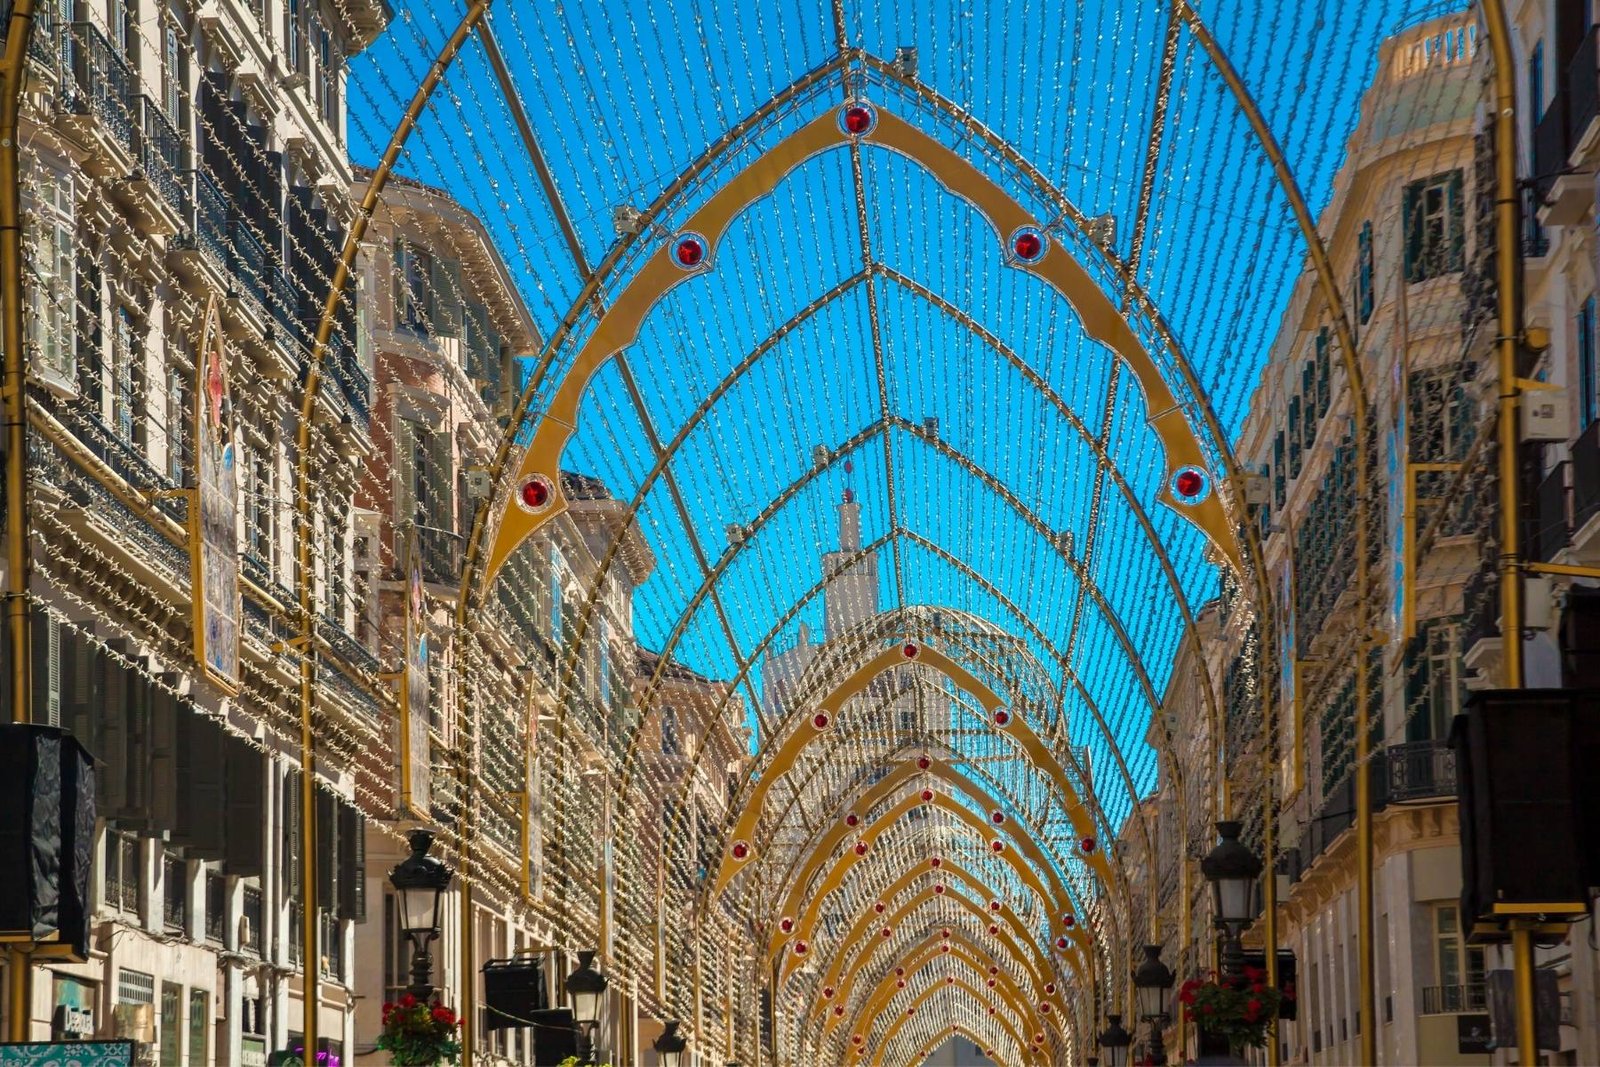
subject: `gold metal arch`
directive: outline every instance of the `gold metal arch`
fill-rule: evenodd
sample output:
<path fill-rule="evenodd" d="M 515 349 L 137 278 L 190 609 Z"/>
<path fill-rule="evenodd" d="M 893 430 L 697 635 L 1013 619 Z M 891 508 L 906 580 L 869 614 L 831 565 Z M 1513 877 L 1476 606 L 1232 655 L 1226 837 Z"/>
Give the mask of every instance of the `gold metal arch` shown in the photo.
<path fill-rule="evenodd" d="M 959 927 L 948 927 L 948 934 L 930 935 L 921 948 L 914 949 L 891 969 L 886 968 L 877 983 L 853 1014 L 841 1000 L 824 1018 L 824 1033 L 819 1037 L 818 1044 L 828 1039 L 831 1031 L 843 1025 L 845 1033 L 857 1032 L 862 1015 L 873 1015 L 902 988 L 910 985 L 910 978 L 929 963 L 944 957 L 960 958 L 988 982 L 992 981 L 999 995 L 1007 997 L 1020 1018 L 1038 1017 L 1042 991 L 1034 991 L 1031 997 L 999 959 L 972 939 Z M 1045 1018 L 1060 1032 L 1067 1023 L 1053 1009 Z"/>
<path fill-rule="evenodd" d="M 907 1062 L 913 1064 L 921 1064 L 943 1044 L 952 1037 L 961 1036 L 970 1040 L 984 1052 L 985 1057 L 995 1062 L 998 1067 L 1004 1067 L 1005 1061 L 1000 1059 L 991 1035 L 980 1035 L 961 1021 L 951 1020 L 947 1031 L 940 1031 L 925 1039 Z M 1019 1055 L 1026 1054 L 1026 1049 L 1018 1049 Z M 889 1051 L 885 1048 L 885 1055 Z"/>
<path fill-rule="evenodd" d="M 744 802 L 730 838 L 732 843 L 725 848 L 711 892 L 714 899 L 740 869 L 759 853 L 755 831 L 764 812 L 766 796 L 773 783 L 791 770 L 802 751 L 831 727 L 848 700 L 866 689 L 873 679 L 891 669 L 911 664 L 933 668 L 976 699 L 990 716 L 994 726 L 1013 737 L 1033 761 L 1049 775 L 1062 797 L 1074 800 L 1067 813 L 1077 826 L 1080 819 L 1087 820 L 1082 802 L 1053 752 L 1036 734 L 1020 712 L 1006 708 L 1003 700 L 970 672 L 938 650 L 909 637 L 904 646 L 886 649 L 856 670 L 820 700 L 809 721 L 790 733 L 766 766 Z M 1107 867 L 1099 870 L 1108 886 L 1116 884 Z"/>
<path fill-rule="evenodd" d="M 1084 926 L 1065 926 L 1062 898 L 1051 894 L 1032 866 L 1042 857 L 1035 842 L 1030 849 L 1022 848 L 1030 862 L 1022 862 L 1015 854 L 1017 850 L 1008 845 L 998 855 L 1036 897 L 1049 916 L 1048 928 L 1051 941 L 1056 942 L 1061 939 L 1085 953 L 1092 951 L 1092 938 Z M 823 899 L 839 887 L 854 867 L 873 854 L 869 845 L 869 851 L 861 856 L 850 850 L 837 859 L 820 885 L 797 924 L 793 945 L 808 943 Z M 982 817 L 942 793 L 936 791 L 926 806 L 940 809 L 951 815 L 985 842 L 992 840 L 993 827 Z M 887 827 L 881 834 L 890 833 L 899 817 L 924 804 L 914 793 L 892 808 L 870 828 Z M 780 966 L 780 976 L 785 978 L 800 959 L 791 951 Z M 1013 841 L 1025 841 L 1023 834 L 1012 832 Z M 863 832 L 862 841 L 877 841 Z"/>
<path fill-rule="evenodd" d="M 1025 954 L 1013 950 L 1023 944 L 1038 949 L 1034 939 L 1036 934 L 1011 911 L 1003 907 L 999 912 L 980 908 L 972 914 L 983 917 L 986 929 L 996 925 L 1009 934 L 1008 955 L 1029 977 L 1035 989 L 1041 992 L 1058 977 L 1058 972 L 1050 968 L 1048 959 L 1038 952 Z M 1000 899 L 994 887 L 954 859 L 948 859 L 940 869 L 916 867 L 905 873 L 877 896 L 885 905 L 884 915 L 891 915 L 888 902 L 895 900 L 918 884 L 922 878 L 948 877 L 946 894 L 933 893 L 935 897 L 947 896 L 951 883 L 960 882 L 988 902 Z M 856 979 L 865 969 L 865 963 L 853 963 L 853 953 L 867 943 L 878 944 L 866 937 L 850 946 L 843 939 L 835 948 L 835 952 L 852 961 L 848 968 L 840 970 L 837 983 L 819 986 L 818 995 L 822 1001 L 846 1002 L 850 999 Z M 909 901 L 892 913 L 897 927 L 904 927 L 906 918 L 918 910 Z M 873 922 L 862 922 L 860 927 L 865 934 L 871 935 Z M 1083 973 L 1075 964 L 1073 972 L 1081 977 Z M 834 989 L 834 996 L 826 996 L 828 989 Z M 874 921 L 881 921 L 876 912 L 874 904 Z M 1058 989 L 1058 995 L 1064 994 L 1064 989 Z"/>
<path fill-rule="evenodd" d="M 822 898 L 839 883 L 831 878 L 813 893 L 810 887 L 824 864 L 854 857 L 851 852 L 836 858 L 837 849 L 852 835 L 867 840 L 875 827 L 892 823 L 898 815 L 923 802 L 918 795 L 907 797 L 865 826 L 850 824 L 849 814 L 863 817 L 913 779 L 923 776 L 943 779 L 988 810 L 1007 812 L 1003 825 L 986 827 L 988 833 L 1006 830 L 1011 838 L 1021 838 L 1023 831 L 1014 815 L 1014 805 L 1004 804 L 943 759 L 928 755 L 898 762 L 885 777 L 874 783 L 852 803 L 838 797 L 839 803 L 849 803 L 849 813 L 833 820 L 815 843 L 807 842 L 798 870 L 792 865 L 785 880 L 789 887 L 778 913 L 780 925 L 769 937 L 768 956 L 778 951 L 781 943 L 811 928 L 808 916 L 813 915 Z M 1099 852 L 1088 857 L 1091 867 L 1105 879 L 1102 868 L 1106 861 Z M 786 919 L 793 923 L 794 934 L 785 934 L 780 924 Z M 800 911 L 802 894 L 812 899 L 804 912 Z M 1070 895 L 1068 886 L 1053 878 L 1063 895 Z M 1046 864 L 1059 863 L 1061 858 L 1045 855 Z M 1034 847 L 1041 848 L 1036 837 L 1029 837 Z M 1040 837 L 1044 836 L 1038 827 L 1029 826 Z M 1076 905 L 1080 913 L 1087 910 L 1081 902 Z"/>
<path fill-rule="evenodd" d="M 985 907 L 961 892 L 938 893 L 932 885 L 919 889 L 892 910 L 888 903 L 934 871 L 915 869 L 895 882 L 895 893 L 884 893 L 885 911 L 880 915 L 874 910 L 859 916 L 848 933 L 835 944 L 829 954 L 830 962 L 819 987 L 819 992 L 828 988 L 848 990 L 851 982 L 845 980 L 846 971 L 852 976 L 865 968 L 881 947 L 894 942 L 894 936 L 918 910 L 941 902 L 966 911 L 994 936 L 1014 958 L 1029 964 L 1037 986 L 1048 983 L 1055 971 L 1047 954 L 1034 940 L 1035 932 L 1023 923 L 985 883 L 977 881 L 991 893 L 989 906 Z M 1061 954 L 1083 985 L 1088 986 L 1092 978 L 1083 971 L 1084 964 L 1075 952 Z M 883 938 L 882 933 L 885 928 L 891 930 L 891 938 Z"/>
<path fill-rule="evenodd" d="M 531 478 L 544 478 L 547 498 L 538 510 L 511 503 L 504 507 L 483 566 L 483 581 L 491 582 L 513 549 L 568 507 L 560 485 L 560 459 L 575 430 L 582 395 L 594 373 L 619 350 L 633 343 L 648 312 L 668 289 L 711 268 L 716 245 L 734 218 L 754 202 L 770 194 L 789 172 L 810 158 L 829 149 L 879 144 L 914 160 L 949 189 L 973 205 L 1001 237 L 1039 221 L 993 181 L 948 147 L 899 117 L 881 108 L 871 133 L 855 137 L 845 131 L 832 112 L 820 115 L 766 150 L 757 161 L 734 176 L 686 219 L 680 230 L 702 235 L 708 244 L 701 265 L 688 272 L 675 262 L 670 242 L 649 256 L 574 356 L 522 456 L 510 485 L 513 493 Z M 1012 264 L 1043 279 L 1074 307 L 1088 336 L 1113 351 L 1134 374 L 1144 392 L 1149 422 L 1163 446 L 1169 471 L 1185 466 L 1209 467 L 1205 453 L 1172 389 L 1115 304 L 1102 292 L 1069 249 L 1047 236 L 1052 252 L 1033 262 Z M 1157 497 L 1201 529 L 1239 572 L 1244 564 L 1219 493 L 1213 492 L 1194 504 L 1178 501 L 1164 481 Z"/>
<path fill-rule="evenodd" d="M 875 1043 L 873 1060 L 881 1066 L 885 1063 L 884 1057 L 902 1027 L 915 1016 L 915 1012 L 931 999 L 947 991 L 961 991 L 970 996 L 975 1004 L 985 1005 L 985 994 L 960 978 L 953 983 L 940 983 L 929 987 L 915 997 L 906 1011 L 898 1012 L 887 1027 L 881 1040 Z M 1024 1040 L 1014 1029 L 1009 1019 L 1004 1014 L 997 1012 L 988 1018 L 998 1021 L 1016 1043 L 1020 1054 L 1026 1055 L 1048 1041 L 1047 1031 L 1035 1031 L 1044 1041 L 1036 1043 Z M 862 1035 L 869 1040 L 883 1016 L 869 1020 Z"/>
<path fill-rule="evenodd" d="M 939 944 L 929 945 L 897 967 L 905 976 L 901 977 L 894 971 L 886 972 L 863 1005 L 852 1015 L 840 1034 L 866 1034 L 898 996 L 914 988 L 913 980 L 926 968 L 936 962 L 945 961 L 952 965 L 952 973 L 944 975 L 946 985 L 955 985 L 950 979 L 956 966 L 976 976 L 991 998 L 999 998 L 1015 1019 L 1028 1028 L 1030 1032 L 1053 1030 L 1064 1040 L 1066 1024 L 1052 1013 L 1042 1015 L 1038 1006 L 1025 998 L 1003 970 L 992 976 L 970 951 L 959 948 L 952 937 L 949 950 L 941 953 Z M 819 1049 L 834 1039 L 834 1033 L 826 1033 L 816 1042 Z"/>

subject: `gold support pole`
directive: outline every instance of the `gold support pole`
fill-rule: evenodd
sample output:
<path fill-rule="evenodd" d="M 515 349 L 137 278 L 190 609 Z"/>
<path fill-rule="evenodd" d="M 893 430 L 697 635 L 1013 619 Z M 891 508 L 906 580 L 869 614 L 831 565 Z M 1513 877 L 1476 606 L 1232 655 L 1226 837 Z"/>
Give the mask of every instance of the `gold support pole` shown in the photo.
<path fill-rule="evenodd" d="M 1534 979 L 1535 971 L 1532 924 L 1525 920 L 1514 920 L 1511 924 L 1518 1063 L 1524 1067 L 1538 1063 L 1535 986 Z"/>
<path fill-rule="evenodd" d="M 373 173 L 347 236 L 325 300 L 307 370 L 296 442 L 295 493 L 296 519 L 296 560 L 301 647 L 300 680 L 301 760 L 305 780 L 302 787 L 302 884 L 306 986 L 305 1041 L 307 1051 L 314 1055 L 316 1037 L 317 913 L 315 870 L 314 753 L 313 716 L 315 689 L 315 663 L 311 653 L 315 632 L 312 526 L 312 430 L 322 378 L 322 365 L 358 250 L 391 172 L 432 93 L 487 10 L 487 0 L 474 0 L 418 87 Z M 462 1058 L 471 1064 L 475 1034 L 474 989 L 471 982 L 471 898 L 464 824 L 459 877 L 462 914 L 463 960 L 469 964 L 463 978 L 459 1015 L 466 1021 L 462 1029 Z"/>
<path fill-rule="evenodd" d="M 12 718 L 17 723 L 31 722 L 32 675 L 30 596 L 31 557 L 26 452 L 26 355 L 23 342 L 22 234 L 18 128 L 21 97 L 27 74 L 27 57 L 33 34 L 32 0 L 14 0 L 7 30 L 7 45 L 0 70 L 0 304 L 3 308 L 0 342 L 4 350 L 3 394 L 6 429 L 6 520 L 7 566 L 5 596 L 9 635 Z M 31 960 L 27 949 L 19 947 L 9 951 L 8 1039 L 25 1042 L 29 1036 L 32 983 Z"/>

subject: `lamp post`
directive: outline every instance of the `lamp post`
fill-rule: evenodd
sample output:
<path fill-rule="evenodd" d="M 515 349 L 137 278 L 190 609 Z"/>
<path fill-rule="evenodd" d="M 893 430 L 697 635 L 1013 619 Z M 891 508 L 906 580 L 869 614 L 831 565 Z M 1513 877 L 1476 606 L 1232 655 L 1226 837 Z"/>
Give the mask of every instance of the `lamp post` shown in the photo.
<path fill-rule="evenodd" d="M 1122 1026 L 1120 1014 L 1107 1013 L 1108 1028 L 1098 1036 L 1098 1045 L 1104 1050 L 1106 1067 L 1127 1067 L 1128 1048 L 1133 1036 Z"/>
<path fill-rule="evenodd" d="M 1167 1063 L 1163 1039 L 1163 1030 L 1169 1018 L 1169 997 L 1176 978 L 1173 973 L 1160 959 L 1161 946 L 1157 945 L 1144 945 L 1145 958 L 1132 975 L 1139 1015 L 1151 1025 L 1149 1051 L 1150 1062 L 1158 1067 Z"/>
<path fill-rule="evenodd" d="M 1241 823 L 1225 819 L 1215 825 L 1221 840 L 1201 862 L 1201 872 L 1211 885 L 1215 920 L 1224 933 L 1221 967 L 1224 977 L 1237 978 L 1243 971 L 1243 951 L 1240 939 L 1244 928 L 1254 919 L 1253 904 L 1258 879 L 1263 869 L 1263 861 L 1239 841 Z"/>
<path fill-rule="evenodd" d="M 581 1048 L 580 1052 L 585 1063 L 592 1063 L 594 1051 L 593 1036 L 599 1022 L 602 1001 L 609 984 L 607 978 L 592 966 L 596 953 L 593 949 L 579 952 L 578 967 L 565 979 L 565 989 L 573 1004 L 574 1018 L 579 1030 Z"/>
<path fill-rule="evenodd" d="M 681 1067 L 687 1042 L 686 1037 L 679 1033 L 680 1021 L 670 1020 L 665 1023 L 663 1032 L 652 1044 L 660 1067 Z"/>
<path fill-rule="evenodd" d="M 451 882 L 453 872 L 439 860 L 426 854 L 434 838 L 430 831 L 414 828 L 407 836 L 412 853 L 390 872 L 390 880 L 399 897 L 401 930 L 412 942 L 412 981 L 407 991 L 420 1000 L 427 1000 L 432 996 L 431 975 L 432 960 L 428 945 L 440 935 L 439 914 L 440 898 Z"/>

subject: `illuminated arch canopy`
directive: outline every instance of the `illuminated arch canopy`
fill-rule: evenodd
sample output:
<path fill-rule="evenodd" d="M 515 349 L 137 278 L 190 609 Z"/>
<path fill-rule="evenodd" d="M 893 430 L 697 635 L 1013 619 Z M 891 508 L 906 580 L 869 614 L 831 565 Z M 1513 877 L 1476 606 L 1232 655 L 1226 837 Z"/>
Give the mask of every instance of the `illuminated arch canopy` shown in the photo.
<path fill-rule="evenodd" d="M 1358 351 L 1339 285 L 1312 220 L 1331 195 L 1334 166 L 1379 39 L 1415 14 L 1407 0 L 1379 0 L 1357 26 L 1323 21 L 1305 5 L 1060 4 L 1053 0 L 991 0 L 946 26 L 922 4 L 701 4 L 663 0 L 645 20 L 620 5 L 474 7 L 460 34 L 444 7 L 402 3 L 395 34 L 353 61 L 351 150 L 375 157 L 393 128 L 397 172 L 448 190 L 479 218 L 538 342 L 503 380 L 505 433 L 480 455 L 492 491 L 470 496 L 450 668 L 451 756 L 468 780 L 484 753 L 513 762 L 539 786 L 484 790 L 459 825 L 484 836 L 481 878 L 520 887 L 523 905 L 638 980 L 642 1005 L 732 1048 L 750 1032 L 759 992 L 772 996 L 784 1059 L 828 1049 L 901 1063 L 959 1032 L 1021 1064 L 1040 1035 L 1074 1050 L 1125 985 L 1144 892 L 1113 843 L 1159 847 L 1143 799 L 1154 786 L 1174 651 L 1214 597 L 1264 626 L 1273 585 L 1249 536 L 1259 522 L 1231 448 L 1278 315 L 1309 260 L 1341 352 Z M 1004 1020 L 983 1011 L 984 982 L 882 997 L 882 976 L 914 959 L 947 916 L 962 923 L 967 971 L 988 959 L 1008 977 Z M 439 88 L 402 121 L 389 75 L 438 58 Z M 871 941 L 854 928 L 879 902 L 904 928 Z M 830 987 L 864 1018 L 832 1024 L 821 1013 Z M 863 1030 L 860 1050 L 819 1044 L 844 1028 Z M 550 647 L 505 647 L 522 624 Z M 709 700 L 685 700 L 686 677 L 716 689 Z M 706 739 L 743 733 L 735 760 Z M 664 752 L 668 709 L 683 751 Z M 1057 1026 L 1023 1017 L 1048 1002 Z"/>

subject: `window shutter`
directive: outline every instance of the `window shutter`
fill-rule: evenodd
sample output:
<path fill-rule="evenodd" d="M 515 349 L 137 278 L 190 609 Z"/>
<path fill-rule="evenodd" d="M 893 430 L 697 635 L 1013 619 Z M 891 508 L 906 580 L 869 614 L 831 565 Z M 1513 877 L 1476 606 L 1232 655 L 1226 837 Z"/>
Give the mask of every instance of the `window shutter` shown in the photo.
<path fill-rule="evenodd" d="M 1404 188 L 1402 202 L 1402 221 L 1404 230 L 1405 250 L 1404 263 L 1407 282 L 1415 282 L 1421 280 L 1424 227 L 1417 216 L 1421 193 L 1421 183 L 1412 183 Z"/>
<path fill-rule="evenodd" d="M 224 860 L 228 874 L 242 877 L 260 876 L 264 871 L 266 758 L 241 739 L 229 737 L 226 743 L 226 832 L 224 844 Z"/>
<path fill-rule="evenodd" d="M 432 331 L 435 336 L 459 337 L 462 332 L 462 290 L 460 261 L 436 258 L 433 263 L 431 282 L 432 297 L 431 318 Z"/>
<path fill-rule="evenodd" d="M 1449 235 L 1449 271 L 1459 271 L 1463 269 L 1465 257 L 1465 238 L 1466 232 L 1464 215 L 1463 172 L 1460 168 L 1450 172 L 1448 180 L 1448 198 L 1447 202 Z"/>
<path fill-rule="evenodd" d="M 108 818 L 115 820 L 125 812 L 128 804 L 128 782 L 131 765 L 129 758 L 132 754 L 131 695 L 126 684 L 126 671 L 107 656 L 100 656 L 97 662 L 100 694 L 104 706 L 102 751 L 98 752 L 97 790 L 99 806 Z"/>
<path fill-rule="evenodd" d="M 409 280 L 410 263 L 412 252 L 406 239 L 397 236 L 394 241 L 394 265 L 392 308 L 392 327 L 397 328 L 406 323 L 410 317 L 408 309 L 410 305 Z"/>
<path fill-rule="evenodd" d="M 322 910 L 333 911 L 339 898 L 339 866 L 340 847 L 335 799 L 324 791 L 318 790 L 315 797 L 316 811 L 316 866 L 319 904 Z"/>
<path fill-rule="evenodd" d="M 32 613 L 32 651 L 34 678 L 31 713 L 34 721 L 53 726 L 61 726 L 60 627 L 59 621 L 46 611 L 36 608 Z"/>
<path fill-rule="evenodd" d="M 179 715 L 188 713 L 179 707 L 178 699 L 165 689 L 146 682 L 142 687 L 146 691 L 150 709 L 151 737 L 149 768 L 149 790 L 147 794 L 149 814 L 157 830 L 174 831 L 178 826 L 178 741 Z"/>
<path fill-rule="evenodd" d="M 366 921 L 364 816 L 351 805 L 341 804 L 339 808 L 339 842 L 340 846 L 339 861 L 340 867 L 338 909 L 341 918 L 360 923 Z"/>
<path fill-rule="evenodd" d="M 283 778 L 284 795 L 281 807 L 284 821 L 281 835 L 284 842 L 282 872 L 285 882 L 284 895 L 288 900 L 300 900 L 301 812 L 301 798 L 300 771 L 290 768 Z"/>
<path fill-rule="evenodd" d="M 226 796 L 224 786 L 226 763 L 225 734 L 222 728 L 199 713 L 179 708 L 176 713 L 178 722 L 176 766 L 177 791 L 179 799 L 172 836 L 173 843 L 189 847 L 191 858 L 211 860 L 224 858 Z"/>

